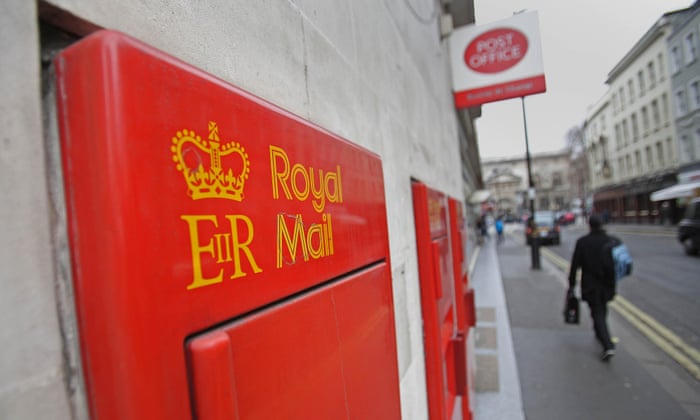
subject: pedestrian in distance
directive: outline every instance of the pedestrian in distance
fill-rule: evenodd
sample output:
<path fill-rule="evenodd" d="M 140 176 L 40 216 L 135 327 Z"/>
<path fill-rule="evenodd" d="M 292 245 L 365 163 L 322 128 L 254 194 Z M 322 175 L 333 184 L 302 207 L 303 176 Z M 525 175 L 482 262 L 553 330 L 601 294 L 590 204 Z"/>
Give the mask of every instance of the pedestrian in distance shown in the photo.
<path fill-rule="evenodd" d="M 480 243 L 486 242 L 484 241 L 488 239 L 489 236 L 488 233 L 488 226 L 486 216 L 482 214 L 478 220 L 477 224 L 478 232 L 479 230 L 479 235 Z"/>
<path fill-rule="evenodd" d="M 504 238 L 503 235 L 504 224 L 503 223 L 503 218 L 499 216 L 496 220 L 495 223 L 495 227 L 497 234 L 497 243 L 500 244 L 502 243 Z"/>
<path fill-rule="evenodd" d="M 608 302 L 612 300 L 616 293 L 616 285 L 614 269 L 612 269 L 604 262 L 607 257 L 604 250 L 611 237 L 602 229 L 603 221 L 598 215 L 592 214 L 589 219 L 590 232 L 577 240 L 571 263 L 569 277 L 569 294 L 573 294 L 577 281 L 577 271 L 581 268 L 581 297 L 589 306 L 593 322 L 594 334 L 603 347 L 602 360 L 607 361 L 615 355 L 615 347 L 611 339 L 607 322 Z"/>

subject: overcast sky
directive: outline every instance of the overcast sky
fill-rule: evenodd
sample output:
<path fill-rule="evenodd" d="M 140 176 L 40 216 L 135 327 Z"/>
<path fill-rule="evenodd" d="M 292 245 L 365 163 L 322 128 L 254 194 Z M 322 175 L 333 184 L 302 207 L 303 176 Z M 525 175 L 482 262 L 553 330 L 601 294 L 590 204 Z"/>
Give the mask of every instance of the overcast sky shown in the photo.
<path fill-rule="evenodd" d="M 547 92 L 526 97 L 525 102 L 530 152 L 535 153 L 560 150 L 565 146 L 566 133 L 570 128 L 581 124 L 585 118 L 587 108 L 599 100 L 605 92 L 607 74 L 657 20 L 666 12 L 689 7 L 694 0 L 590 0 L 582 1 L 560 0 L 475 0 L 476 24 L 484 24 L 510 17 L 514 12 L 525 10 L 538 12 Z M 521 100 L 518 98 L 486 104 L 482 108 L 482 116 L 476 120 L 481 158 L 525 156 L 525 142 Z"/>

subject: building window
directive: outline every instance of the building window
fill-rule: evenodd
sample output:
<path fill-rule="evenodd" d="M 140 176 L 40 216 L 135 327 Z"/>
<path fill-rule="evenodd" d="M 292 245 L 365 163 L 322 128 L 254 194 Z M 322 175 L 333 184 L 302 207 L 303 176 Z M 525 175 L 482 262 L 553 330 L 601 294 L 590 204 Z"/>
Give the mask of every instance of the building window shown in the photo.
<path fill-rule="evenodd" d="M 645 136 L 648 135 L 649 129 L 649 121 L 648 110 L 646 106 L 643 106 L 641 109 L 642 118 L 643 132 Z"/>
<path fill-rule="evenodd" d="M 555 205 L 557 209 L 563 209 L 565 206 L 564 197 L 560 196 L 556 196 L 555 199 Z"/>
<path fill-rule="evenodd" d="M 659 81 L 664 80 L 665 75 L 664 73 L 665 65 L 664 60 L 663 53 L 659 53 L 658 58 Z"/>
<path fill-rule="evenodd" d="M 674 45 L 671 49 L 671 73 L 674 74 L 678 72 L 680 70 L 682 61 L 682 55 L 681 50 L 678 45 Z"/>
<path fill-rule="evenodd" d="M 631 176 L 635 173 L 633 173 L 633 169 L 631 165 L 631 161 L 630 156 L 629 154 L 625 156 L 625 160 L 626 170 L 629 176 Z"/>
<path fill-rule="evenodd" d="M 667 160 L 669 164 L 673 164 L 674 160 L 674 152 L 672 144 L 672 139 L 667 137 L 666 142 L 666 152 Z"/>
<path fill-rule="evenodd" d="M 616 114 L 618 111 L 618 100 L 616 92 L 615 94 L 614 92 L 612 96 L 613 112 Z"/>
<path fill-rule="evenodd" d="M 657 157 L 658 167 L 662 169 L 665 165 L 662 142 L 658 141 L 660 142 L 656 142 L 656 147 Z"/>
<path fill-rule="evenodd" d="M 684 152 L 682 157 L 685 162 L 691 162 L 695 160 L 695 154 L 693 141 L 688 135 L 683 135 L 681 138 L 681 144 Z"/>
<path fill-rule="evenodd" d="M 625 96 L 623 87 L 620 87 L 619 90 L 620 108 L 620 110 L 624 110 L 625 108 Z"/>
<path fill-rule="evenodd" d="M 637 174 L 639 174 L 643 173 L 642 162 L 641 153 L 638 149 L 638 151 L 635 151 L 635 165 L 636 165 L 635 169 Z"/>
<path fill-rule="evenodd" d="M 700 108 L 700 79 L 696 79 L 691 81 L 689 85 L 689 99 L 691 110 L 695 110 Z"/>
<path fill-rule="evenodd" d="M 599 148 L 597 143 L 592 143 L 590 147 L 590 150 L 589 155 L 592 156 L 595 165 L 596 164 L 597 164 L 599 160 L 598 153 Z"/>
<path fill-rule="evenodd" d="M 554 188 L 559 187 L 563 185 L 562 177 L 561 173 L 558 172 L 554 172 L 552 175 L 552 183 Z"/>
<path fill-rule="evenodd" d="M 651 61 L 647 64 L 647 68 L 649 80 L 649 84 L 650 88 L 654 88 L 656 81 L 656 74 L 655 70 L 654 63 L 655 62 Z"/>
<path fill-rule="evenodd" d="M 652 109 L 652 113 L 654 122 L 654 127 L 657 131 L 660 127 L 660 116 L 658 104 L 658 103 L 657 99 L 653 100 L 651 105 Z"/>
<path fill-rule="evenodd" d="M 623 145 L 626 146 L 629 142 L 629 132 L 628 128 L 627 119 L 624 119 L 622 122 L 623 138 Z"/>
<path fill-rule="evenodd" d="M 615 135 L 616 147 L 618 150 L 622 147 L 622 143 L 620 126 L 621 125 L 617 124 L 615 126 Z"/>
<path fill-rule="evenodd" d="M 645 85 L 644 74 L 642 70 L 641 69 L 638 73 L 639 94 L 640 97 L 644 95 L 645 91 Z"/>
<path fill-rule="evenodd" d="M 653 163 L 653 157 L 652 153 L 651 146 L 646 146 L 645 151 L 647 168 L 648 170 L 652 171 L 654 166 Z"/>
<path fill-rule="evenodd" d="M 685 92 L 682 88 L 674 93 L 676 110 L 679 116 L 684 116 L 687 112 L 687 105 L 685 96 Z"/>
<path fill-rule="evenodd" d="M 694 32 L 691 32 L 686 35 L 684 39 L 685 55 L 685 61 L 686 65 L 691 64 L 697 57 L 696 37 Z"/>
<path fill-rule="evenodd" d="M 628 80 L 628 86 L 629 102 L 631 105 L 634 101 L 634 84 L 632 79 Z"/>
<path fill-rule="evenodd" d="M 631 116 L 632 133 L 633 141 L 635 142 L 638 140 L 639 134 L 637 116 L 636 112 L 635 114 L 634 112 Z"/>
<path fill-rule="evenodd" d="M 695 133 L 695 143 L 696 145 L 698 150 L 700 151 L 700 128 L 696 128 Z"/>
<path fill-rule="evenodd" d="M 618 164 L 620 175 L 621 177 L 625 177 L 626 173 L 624 164 L 624 160 L 621 156 L 619 159 L 618 157 Z"/>

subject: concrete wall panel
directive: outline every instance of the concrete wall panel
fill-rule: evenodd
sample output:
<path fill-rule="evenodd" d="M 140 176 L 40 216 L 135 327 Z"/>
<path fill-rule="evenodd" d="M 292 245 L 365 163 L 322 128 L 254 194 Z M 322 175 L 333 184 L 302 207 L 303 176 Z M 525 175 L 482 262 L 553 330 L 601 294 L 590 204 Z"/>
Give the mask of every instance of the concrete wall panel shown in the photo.
<path fill-rule="evenodd" d="M 0 189 L 4 198 L 0 201 L 0 290 L 0 349 L 0 418 L 32 419 L 37 418 L 68 418 L 68 401 L 62 375 L 62 347 L 54 294 L 53 272 L 44 146 L 42 134 L 39 38 L 35 2 L 12 0 L 0 6 L 0 38 L 3 51 L 3 64 L 0 68 L 0 127 Z"/>

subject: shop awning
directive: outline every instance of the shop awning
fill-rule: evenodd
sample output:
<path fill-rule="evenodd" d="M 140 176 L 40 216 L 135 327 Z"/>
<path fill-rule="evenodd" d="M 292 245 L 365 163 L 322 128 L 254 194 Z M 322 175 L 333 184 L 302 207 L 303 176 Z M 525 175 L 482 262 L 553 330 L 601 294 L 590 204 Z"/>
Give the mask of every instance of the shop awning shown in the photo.
<path fill-rule="evenodd" d="M 700 181 L 696 181 L 698 182 L 681 183 L 656 191 L 652 193 L 650 197 L 652 201 L 660 201 L 673 199 L 690 197 L 694 195 L 694 189 L 700 189 Z"/>
<path fill-rule="evenodd" d="M 469 203 L 473 205 L 479 204 L 482 203 L 490 198 L 491 194 L 492 193 L 488 190 L 475 190 L 471 195 L 469 199 Z"/>

